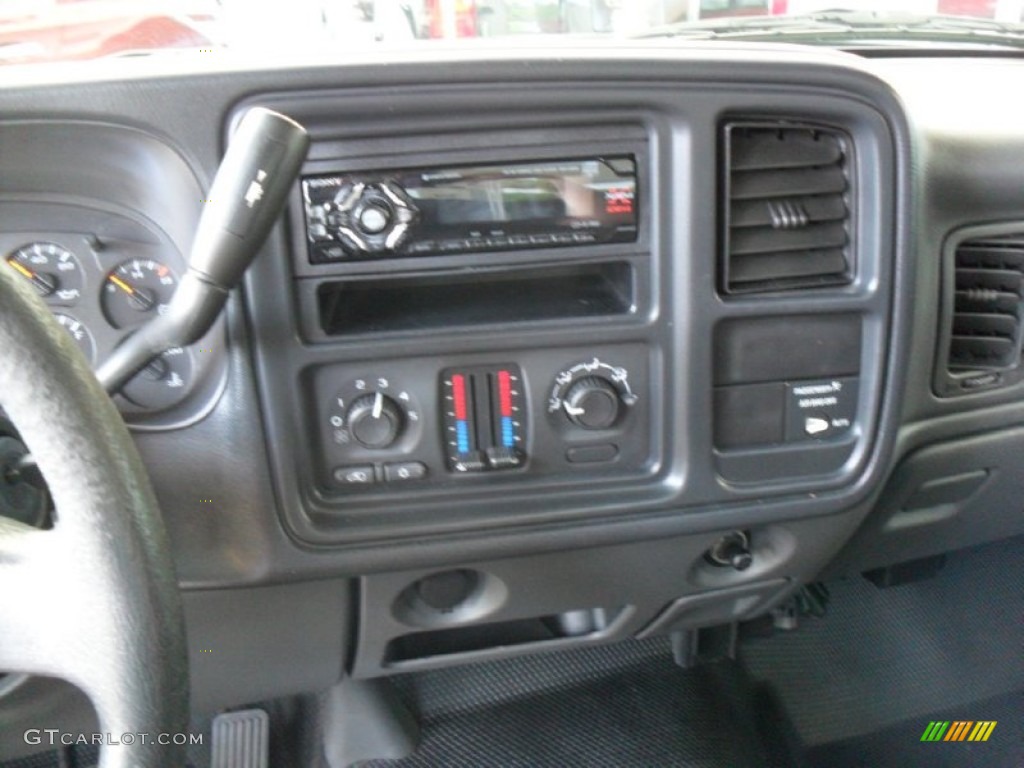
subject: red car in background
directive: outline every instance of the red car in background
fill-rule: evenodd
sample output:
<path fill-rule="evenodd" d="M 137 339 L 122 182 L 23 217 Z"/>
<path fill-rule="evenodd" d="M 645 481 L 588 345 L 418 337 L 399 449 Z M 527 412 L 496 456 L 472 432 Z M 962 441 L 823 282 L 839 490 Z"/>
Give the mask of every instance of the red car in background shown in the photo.
<path fill-rule="evenodd" d="M 0 63 L 11 64 L 76 59 L 89 59 L 114 55 L 126 55 L 136 51 L 181 48 L 194 49 L 212 45 L 212 41 L 201 29 L 202 24 L 214 21 L 216 8 L 213 2 L 140 2 L 136 0 L 0 0 Z"/>
<path fill-rule="evenodd" d="M 475 0 L 455 0 L 454 17 L 456 37 L 476 37 L 479 33 L 477 6 Z M 446 37 L 444 26 L 444 18 L 442 6 L 442 0 L 425 0 L 424 7 L 424 13 L 427 20 L 428 29 L 424 30 L 422 36 L 433 38 L 439 38 Z"/>

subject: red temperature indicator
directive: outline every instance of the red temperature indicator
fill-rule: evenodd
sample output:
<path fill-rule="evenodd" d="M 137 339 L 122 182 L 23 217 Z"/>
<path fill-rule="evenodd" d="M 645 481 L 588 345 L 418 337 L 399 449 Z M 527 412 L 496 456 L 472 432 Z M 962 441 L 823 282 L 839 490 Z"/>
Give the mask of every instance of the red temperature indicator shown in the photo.
<path fill-rule="evenodd" d="M 445 445 L 449 468 L 456 473 L 470 473 L 521 467 L 525 463 L 526 427 L 526 397 L 520 368 L 514 365 L 497 365 L 443 370 L 441 377 L 444 418 Z"/>
<path fill-rule="evenodd" d="M 508 369 L 502 369 L 497 372 L 499 399 L 500 431 L 499 441 L 501 446 L 507 449 L 514 449 L 516 445 L 516 429 L 518 425 L 514 417 L 513 394 L 512 384 L 514 376 Z"/>

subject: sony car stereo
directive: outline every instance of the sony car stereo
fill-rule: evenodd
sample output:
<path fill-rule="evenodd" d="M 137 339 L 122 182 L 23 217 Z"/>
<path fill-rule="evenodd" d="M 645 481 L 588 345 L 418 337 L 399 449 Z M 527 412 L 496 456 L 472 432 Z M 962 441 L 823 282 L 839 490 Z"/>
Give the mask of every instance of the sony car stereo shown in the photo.
<path fill-rule="evenodd" d="M 613 156 L 376 172 L 322 174 L 302 177 L 305 222 L 311 263 L 321 263 L 378 258 L 384 256 L 411 256 L 544 248 L 635 241 L 637 237 L 637 165 L 634 156 Z"/>

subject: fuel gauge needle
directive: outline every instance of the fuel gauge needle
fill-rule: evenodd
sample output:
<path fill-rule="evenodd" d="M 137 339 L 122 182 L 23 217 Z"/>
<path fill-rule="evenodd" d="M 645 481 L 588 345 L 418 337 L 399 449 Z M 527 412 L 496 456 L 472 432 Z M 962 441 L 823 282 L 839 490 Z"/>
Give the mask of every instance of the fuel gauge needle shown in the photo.
<path fill-rule="evenodd" d="M 45 296 L 53 292 L 55 286 L 44 277 L 12 258 L 8 260 L 8 264 L 25 277 Z"/>

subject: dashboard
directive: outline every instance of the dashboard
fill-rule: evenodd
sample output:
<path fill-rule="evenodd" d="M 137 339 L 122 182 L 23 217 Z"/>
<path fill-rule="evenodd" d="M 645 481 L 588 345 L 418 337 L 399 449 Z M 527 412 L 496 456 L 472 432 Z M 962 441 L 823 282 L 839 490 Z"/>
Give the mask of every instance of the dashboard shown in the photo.
<path fill-rule="evenodd" d="M 175 71 L 157 60 L 62 82 L 16 81 L 0 93 L 0 249 L 11 266 L 35 283 L 84 352 L 98 362 L 166 300 L 182 270 L 208 183 L 236 121 L 250 105 L 276 109 L 306 126 L 312 145 L 279 224 L 212 332 L 190 348 L 171 351 L 130 383 L 118 400 L 148 467 L 171 535 L 189 623 L 195 707 L 208 710 L 323 687 L 344 674 L 368 677 L 540 650 L 645 636 L 757 616 L 821 573 L 877 568 L 1024 531 L 1012 497 L 1022 475 L 1021 278 L 1024 268 L 1024 136 L 1004 91 L 1019 80 L 1024 63 L 1014 58 L 865 58 L 808 48 L 652 44 L 540 52 L 441 52 L 331 66 Z"/>

